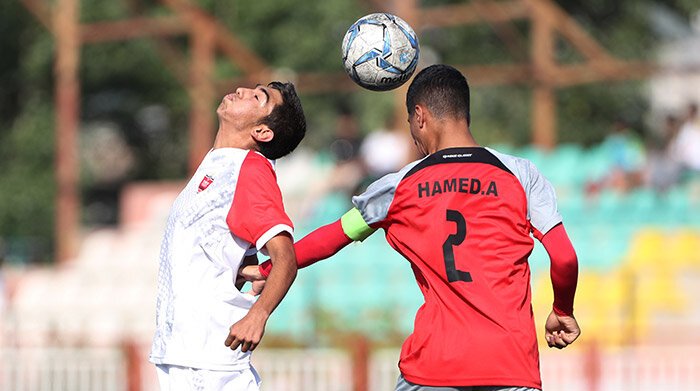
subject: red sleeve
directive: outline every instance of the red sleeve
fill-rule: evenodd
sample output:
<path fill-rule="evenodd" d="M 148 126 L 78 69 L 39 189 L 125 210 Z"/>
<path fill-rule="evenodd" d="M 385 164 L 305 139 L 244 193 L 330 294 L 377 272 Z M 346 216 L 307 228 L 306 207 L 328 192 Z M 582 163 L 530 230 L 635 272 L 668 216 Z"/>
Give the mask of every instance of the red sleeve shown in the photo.
<path fill-rule="evenodd" d="M 253 244 L 260 250 L 268 240 L 281 232 L 286 231 L 292 233 L 293 226 L 284 209 L 281 193 L 271 163 L 265 158 L 257 153 L 250 151 L 243 161 L 235 191 L 232 204 L 226 219 L 229 228 L 234 235 Z"/>
<path fill-rule="evenodd" d="M 294 246 L 296 254 L 298 267 L 303 268 L 333 255 L 353 241 L 344 233 L 340 219 L 335 222 L 321 227 L 313 231 L 297 242 Z M 259 269 L 262 275 L 267 277 L 272 267 L 272 263 L 268 260 L 260 265 Z"/>
<path fill-rule="evenodd" d="M 544 235 L 541 241 L 550 257 L 551 265 L 550 274 L 553 287 L 554 296 L 553 311 L 559 315 L 573 315 L 573 306 L 578 276 L 578 263 L 577 256 L 569 238 L 564 228 L 563 224 L 558 224 Z"/>

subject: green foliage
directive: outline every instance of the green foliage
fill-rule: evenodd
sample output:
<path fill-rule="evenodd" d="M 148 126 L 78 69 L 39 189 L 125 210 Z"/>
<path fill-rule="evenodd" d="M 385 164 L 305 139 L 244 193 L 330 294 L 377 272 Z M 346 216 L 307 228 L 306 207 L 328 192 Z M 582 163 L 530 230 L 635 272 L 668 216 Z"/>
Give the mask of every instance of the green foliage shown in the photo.
<path fill-rule="evenodd" d="M 80 1 L 80 20 L 85 23 L 114 20 L 118 20 L 127 16 L 127 5 L 132 2 L 126 1 L 98 0 Z"/>
<path fill-rule="evenodd" d="M 648 104 L 640 92 L 643 86 L 641 82 L 626 82 L 624 83 L 617 83 L 611 86 L 598 84 L 581 86 L 560 91 L 558 95 L 559 107 L 558 118 L 559 136 L 560 142 L 565 143 L 569 142 L 589 146 L 598 143 L 611 131 L 613 122 L 618 119 L 624 120 L 632 125 L 635 130 L 641 133 L 646 133 L 644 123 L 648 109 Z"/>
<path fill-rule="evenodd" d="M 482 24 L 462 26 L 444 28 L 432 28 L 422 32 L 419 36 L 421 47 L 430 48 L 438 53 L 440 62 L 457 65 L 475 65 L 514 62 L 513 56 L 509 53 L 507 48 L 498 37 L 490 26 Z M 525 54 L 528 49 L 524 48 Z"/>
<path fill-rule="evenodd" d="M 342 67 L 340 52 L 340 44 L 347 28 L 364 13 L 355 1 L 331 0 L 307 2 L 302 5 L 296 0 L 261 1 L 257 0 L 240 0 L 233 7 L 229 3 L 215 2 L 211 11 L 259 55 L 273 66 L 277 67 L 308 71 L 340 71 Z"/>
<path fill-rule="evenodd" d="M 644 0 L 609 1 L 603 0 L 561 0 L 555 2 L 571 15 L 607 51 L 618 58 L 642 61 L 655 61 L 655 47 L 662 42 L 663 37 L 657 35 L 652 27 L 650 14 L 660 5 L 687 23 L 691 14 L 698 11 L 700 3 L 681 0 L 658 1 Z M 560 142 L 569 142 L 590 145 L 601 141 L 616 118 L 623 118 L 635 124 L 637 129 L 643 131 L 648 109 L 645 96 L 644 83 L 640 81 L 608 82 L 564 88 L 557 91 L 558 129 Z M 531 94 L 529 88 L 499 86 L 474 88 L 472 95 L 472 118 L 477 139 L 484 143 L 524 145 L 530 142 L 531 127 L 530 120 Z M 518 53 L 511 53 L 492 27 L 485 23 L 480 25 L 453 27 L 445 29 L 431 29 L 421 32 L 420 38 L 422 47 L 434 50 L 440 62 L 456 65 L 519 63 Z M 555 56 L 559 62 L 569 64 L 580 62 L 585 59 L 566 39 L 560 36 L 555 47 Z M 524 43 L 529 43 L 530 23 L 518 22 L 511 24 Z M 441 0 L 423 1 L 424 6 L 464 3 L 460 1 Z M 529 55 L 529 48 L 523 48 L 524 54 Z"/>
<path fill-rule="evenodd" d="M 0 5 L 0 37 L 8 37 L 0 41 L 0 50 L 2 50 L 2 56 L 0 56 L 0 92 L 0 118 L 3 122 L 0 123 L 4 127 L 8 118 L 10 118 L 15 115 L 18 109 L 17 100 L 17 85 L 16 81 L 19 77 L 20 71 L 18 52 L 19 53 L 21 49 L 21 42 L 20 37 L 22 18 L 12 18 L 8 16 L 19 11 L 19 5 L 13 2 L 2 2 Z"/>
<path fill-rule="evenodd" d="M 53 144 L 54 140 L 53 123 L 53 114 L 50 101 L 32 99 L 4 135 L 0 147 L 0 186 L 0 238 L 5 237 L 10 247 L 17 242 L 17 238 L 26 238 L 22 242 L 29 242 L 31 247 L 47 246 L 51 241 L 53 230 L 55 182 L 53 176 Z M 28 253 L 24 250 L 26 256 L 43 258 L 46 254 Z"/>
<path fill-rule="evenodd" d="M 530 88 L 513 86 L 501 86 L 499 87 L 487 87 L 471 88 L 471 110 L 472 114 L 471 129 L 478 142 L 485 145 L 489 145 L 506 143 L 520 145 L 529 143 L 530 115 L 529 106 L 522 102 L 529 102 L 531 94 Z"/>
<path fill-rule="evenodd" d="M 185 174 L 187 162 L 187 147 L 186 142 L 189 111 L 189 101 L 185 86 L 180 85 L 159 58 L 154 44 L 146 40 L 137 40 L 88 46 L 83 48 L 80 74 L 82 85 L 82 114 L 84 123 L 103 121 L 115 123 L 120 127 L 123 136 L 137 156 L 137 166 L 129 179 L 138 179 L 143 180 L 180 178 Z M 151 133 L 139 122 L 139 116 L 143 115 L 143 109 L 150 106 L 164 107 L 170 117 L 169 126 Z"/>
<path fill-rule="evenodd" d="M 0 257 L 6 256 L 11 263 L 18 257 L 22 260 L 46 261 L 53 234 L 53 212 L 55 185 L 53 177 L 54 144 L 52 94 L 50 87 L 53 47 L 50 37 L 26 12 L 18 2 L 1 2 L 0 7 L 0 67 L 0 156 L 0 246 Z"/>

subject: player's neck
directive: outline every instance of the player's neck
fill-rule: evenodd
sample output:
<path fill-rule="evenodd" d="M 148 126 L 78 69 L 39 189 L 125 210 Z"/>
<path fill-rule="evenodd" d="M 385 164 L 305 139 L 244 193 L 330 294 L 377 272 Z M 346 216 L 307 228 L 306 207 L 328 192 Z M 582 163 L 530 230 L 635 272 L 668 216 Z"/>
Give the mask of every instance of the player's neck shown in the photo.
<path fill-rule="evenodd" d="M 220 125 L 215 138 L 213 149 L 224 148 L 255 149 L 255 144 L 251 137 L 248 136 L 246 132 L 236 131 L 221 125 Z"/>
<path fill-rule="evenodd" d="M 472 136 L 468 128 L 465 130 L 463 126 L 458 128 L 451 128 L 445 129 L 441 135 L 437 138 L 435 144 L 428 150 L 431 154 L 438 151 L 450 148 L 478 147 L 480 146 Z"/>

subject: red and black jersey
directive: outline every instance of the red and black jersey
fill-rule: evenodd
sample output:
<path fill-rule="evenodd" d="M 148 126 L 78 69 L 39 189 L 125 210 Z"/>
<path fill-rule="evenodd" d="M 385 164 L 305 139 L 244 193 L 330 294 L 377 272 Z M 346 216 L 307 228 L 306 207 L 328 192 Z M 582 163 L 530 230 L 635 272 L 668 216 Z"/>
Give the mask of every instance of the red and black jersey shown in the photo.
<path fill-rule="evenodd" d="M 423 385 L 446 386 L 492 385 L 541 387 L 537 343 L 531 304 L 530 271 L 527 260 L 533 248 L 531 233 L 542 235 L 561 221 L 553 188 L 541 175 L 531 162 L 485 148 L 475 147 L 445 149 L 407 166 L 397 173 L 388 175 L 375 182 L 361 195 L 352 199 L 366 224 L 373 228 L 383 228 L 390 245 L 410 262 L 426 303 L 417 312 L 414 331 L 403 344 L 399 366 L 404 377 L 411 382 Z"/>

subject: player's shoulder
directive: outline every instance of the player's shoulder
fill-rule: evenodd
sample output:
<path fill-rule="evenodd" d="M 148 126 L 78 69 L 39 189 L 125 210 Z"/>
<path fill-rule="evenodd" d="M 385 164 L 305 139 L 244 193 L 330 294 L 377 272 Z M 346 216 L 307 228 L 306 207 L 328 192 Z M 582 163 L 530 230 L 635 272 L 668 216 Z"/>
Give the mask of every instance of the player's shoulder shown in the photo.
<path fill-rule="evenodd" d="M 267 159 L 263 154 L 257 151 L 253 150 L 249 150 L 246 155 L 245 157 L 246 161 L 254 162 L 254 163 L 258 164 L 262 164 L 266 166 L 272 167 L 274 163 L 274 160 Z"/>
<path fill-rule="evenodd" d="M 501 152 L 493 148 L 489 147 L 483 147 L 488 151 L 495 156 L 505 164 L 508 164 L 522 166 L 527 166 L 532 164 L 532 162 L 525 158 L 518 156 Z"/>
<path fill-rule="evenodd" d="M 494 149 L 490 147 L 485 147 L 485 149 L 495 156 L 499 160 L 515 175 L 519 177 L 523 175 L 527 175 L 533 172 L 537 173 L 538 169 L 533 162 L 527 159 L 522 157 L 501 152 Z"/>
<path fill-rule="evenodd" d="M 422 162 L 426 158 L 422 158 L 409 163 L 405 166 L 399 170 L 385 175 L 378 179 L 373 182 L 368 188 L 387 187 L 396 187 L 404 178 L 408 176 L 417 165 Z"/>
<path fill-rule="evenodd" d="M 413 167 L 419 163 L 422 159 L 410 163 L 398 171 L 391 173 L 385 175 L 371 183 L 363 193 L 352 197 L 352 203 L 360 212 L 364 221 L 369 225 L 377 223 L 385 219 L 392 204 L 393 204 L 397 188 L 402 180 Z"/>
<path fill-rule="evenodd" d="M 419 159 L 408 164 L 401 169 L 395 172 L 389 173 L 370 183 L 362 194 L 353 197 L 353 202 L 357 205 L 356 200 L 362 202 L 361 200 L 367 201 L 387 197 L 393 199 L 393 195 L 399 184 L 417 164 L 418 164 L 424 159 Z"/>
<path fill-rule="evenodd" d="M 266 171 L 274 171 L 275 161 L 267 159 L 266 157 L 259 152 L 253 150 L 249 150 L 245 156 L 243 163 L 244 166 L 249 169 L 259 170 Z"/>

